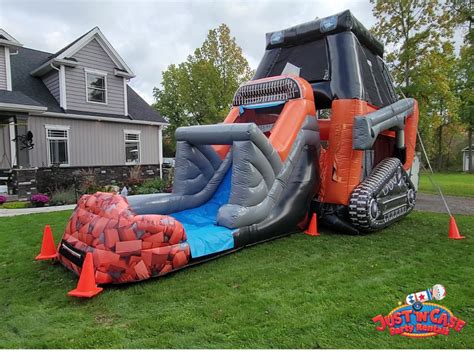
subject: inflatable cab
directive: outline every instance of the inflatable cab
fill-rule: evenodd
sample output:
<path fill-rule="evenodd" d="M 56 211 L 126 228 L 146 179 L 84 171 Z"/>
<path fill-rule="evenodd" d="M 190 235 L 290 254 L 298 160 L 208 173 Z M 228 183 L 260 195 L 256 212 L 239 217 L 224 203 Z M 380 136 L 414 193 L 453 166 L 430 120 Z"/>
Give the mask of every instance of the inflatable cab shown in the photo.
<path fill-rule="evenodd" d="M 86 253 L 92 253 L 97 284 L 137 281 L 165 274 L 200 261 L 253 244 L 300 230 L 306 225 L 311 200 L 319 188 L 319 134 L 312 88 L 303 78 L 289 76 L 278 76 L 249 82 L 241 86 L 234 97 L 233 107 L 223 124 L 179 128 L 176 132 L 177 147 L 174 179 L 172 193 L 131 196 L 127 198 L 106 193 L 82 196 L 68 223 L 59 248 L 59 261 L 79 275 Z"/>

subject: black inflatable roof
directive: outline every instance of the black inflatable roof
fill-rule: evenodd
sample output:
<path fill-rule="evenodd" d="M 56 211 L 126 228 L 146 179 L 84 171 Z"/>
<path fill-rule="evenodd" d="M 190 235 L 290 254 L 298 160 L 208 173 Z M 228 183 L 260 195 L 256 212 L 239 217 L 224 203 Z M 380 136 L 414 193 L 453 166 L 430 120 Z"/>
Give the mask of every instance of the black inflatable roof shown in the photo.
<path fill-rule="evenodd" d="M 254 79 L 280 75 L 288 70 L 286 66 L 290 64 L 299 70 L 299 76 L 306 80 L 312 85 L 316 106 L 320 108 L 331 108 L 331 102 L 336 99 L 360 99 L 378 107 L 383 107 L 391 104 L 398 99 L 387 67 L 382 59 L 384 47 L 352 14 L 347 10 L 336 15 L 298 25 L 281 31 L 277 31 L 267 34 L 266 51 L 256 71 Z M 290 73 L 293 67 L 289 67 Z"/>
<path fill-rule="evenodd" d="M 360 43 L 377 55 L 383 57 L 384 48 L 383 44 L 374 37 L 353 15 L 349 9 L 335 15 L 297 25 L 280 31 L 271 32 L 266 34 L 266 49 L 271 49 L 281 47 L 286 47 L 303 44 L 307 42 L 311 42 L 325 37 L 334 34 L 347 31 L 351 31 L 356 36 Z"/>

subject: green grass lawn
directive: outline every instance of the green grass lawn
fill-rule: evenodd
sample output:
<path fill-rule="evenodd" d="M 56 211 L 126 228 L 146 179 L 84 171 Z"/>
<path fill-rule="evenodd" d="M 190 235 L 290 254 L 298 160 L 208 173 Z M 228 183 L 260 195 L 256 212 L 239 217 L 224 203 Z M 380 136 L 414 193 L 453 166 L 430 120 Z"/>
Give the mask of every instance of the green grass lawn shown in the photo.
<path fill-rule="evenodd" d="M 399 223 L 379 233 L 361 237 L 349 237 L 323 232 L 321 238 L 299 234 L 265 243 L 165 277 L 131 285 L 107 287 L 103 293 L 90 301 L 66 297 L 66 292 L 76 286 L 77 278 L 58 264 L 32 261 L 39 249 L 43 225 L 50 222 L 57 242 L 71 212 L 57 212 L 0 219 L 0 348 L 474 348 L 474 217 L 458 216 L 457 220 L 460 230 L 471 237 L 460 242 L 447 239 L 448 219 L 445 215 L 415 212 Z M 414 339 L 377 332 L 371 318 L 380 313 L 385 315 L 410 293 L 428 288 L 437 283 L 447 286 L 447 297 L 441 303 L 468 323 L 460 333 L 423 339 Z"/>
<path fill-rule="evenodd" d="M 460 196 L 474 197 L 474 174 L 460 173 L 435 173 L 433 177 L 434 181 L 440 186 L 445 195 Z M 434 194 L 438 193 L 437 189 L 433 186 L 428 177 L 428 174 L 425 173 L 420 175 L 419 190 L 421 192 Z"/>

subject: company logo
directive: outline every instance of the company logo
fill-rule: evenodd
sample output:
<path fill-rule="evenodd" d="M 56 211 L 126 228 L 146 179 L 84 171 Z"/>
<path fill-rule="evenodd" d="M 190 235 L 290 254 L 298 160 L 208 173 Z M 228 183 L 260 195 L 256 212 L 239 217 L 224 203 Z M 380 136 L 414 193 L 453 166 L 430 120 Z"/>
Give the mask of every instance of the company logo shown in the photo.
<path fill-rule="evenodd" d="M 377 325 L 376 330 L 383 332 L 383 331 L 388 330 L 391 336 L 400 335 L 410 337 L 428 337 L 440 335 L 449 335 L 452 329 L 459 333 L 465 325 L 466 322 L 454 316 L 452 312 L 446 307 L 432 303 L 423 303 L 421 307 L 416 307 L 406 304 L 393 309 L 388 315 L 384 316 L 380 314 L 376 316 L 371 320 Z"/>

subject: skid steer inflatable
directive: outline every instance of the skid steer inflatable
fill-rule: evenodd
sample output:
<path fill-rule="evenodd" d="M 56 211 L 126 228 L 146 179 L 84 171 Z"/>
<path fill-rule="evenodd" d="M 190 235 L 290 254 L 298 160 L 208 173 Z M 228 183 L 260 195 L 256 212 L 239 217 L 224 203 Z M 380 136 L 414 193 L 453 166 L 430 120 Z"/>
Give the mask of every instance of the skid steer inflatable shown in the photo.
<path fill-rule="evenodd" d="M 417 102 L 412 99 L 398 99 L 383 60 L 383 46 L 346 10 L 337 15 L 268 34 L 265 54 L 252 81 L 242 84 L 235 95 L 229 115 L 222 124 L 178 128 L 176 132 L 176 160 L 172 193 L 124 197 L 105 193 L 82 196 L 68 223 L 58 250 L 60 263 L 79 274 L 86 255 L 92 253 L 95 281 L 100 284 L 137 281 L 164 274 L 248 246 L 305 229 L 313 211 L 317 211 L 320 221 L 340 231 L 353 234 L 369 232 L 384 228 L 412 211 L 415 201 L 415 189 L 407 172 L 413 162 L 418 116 Z"/>

